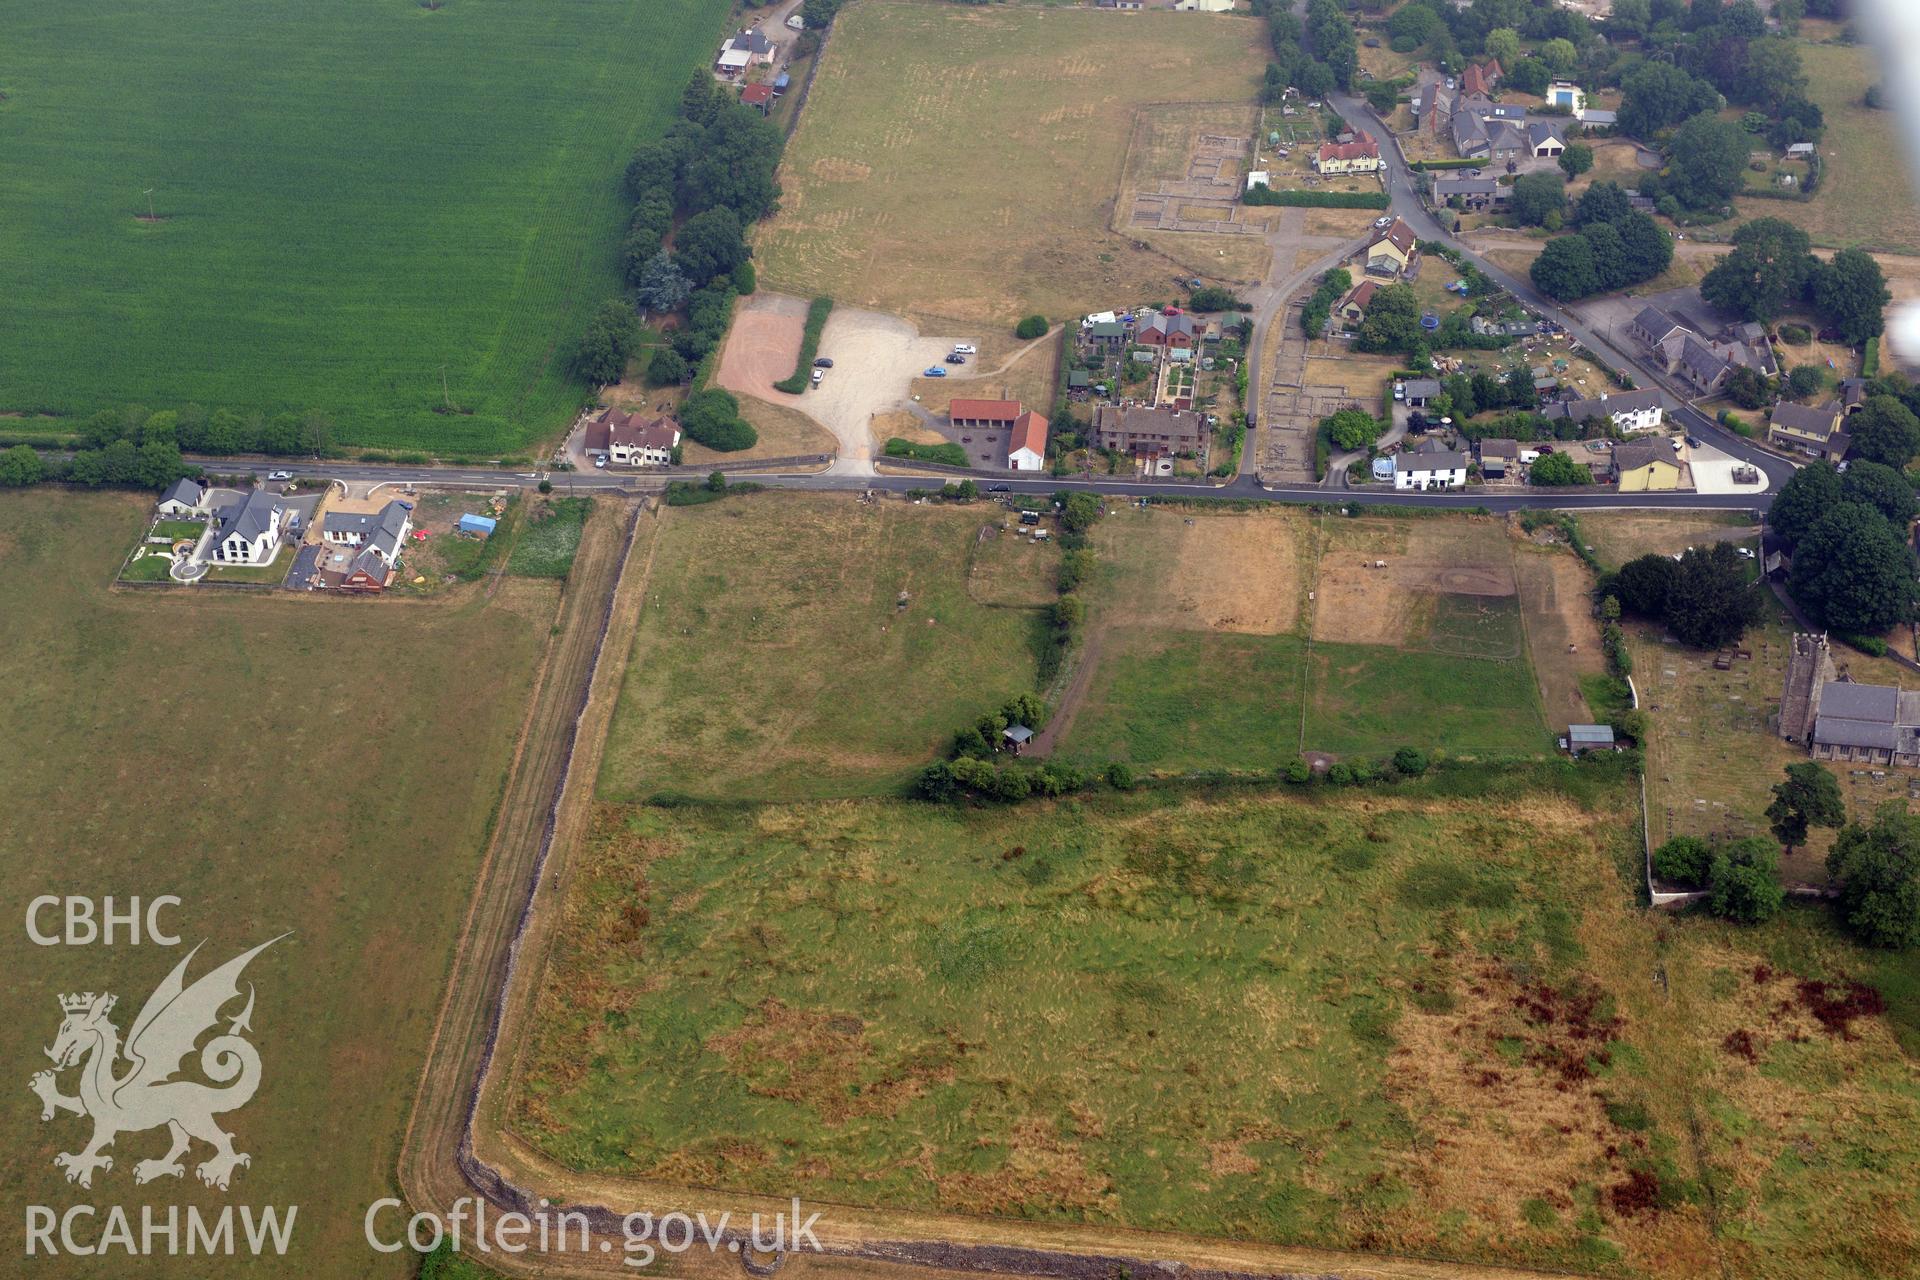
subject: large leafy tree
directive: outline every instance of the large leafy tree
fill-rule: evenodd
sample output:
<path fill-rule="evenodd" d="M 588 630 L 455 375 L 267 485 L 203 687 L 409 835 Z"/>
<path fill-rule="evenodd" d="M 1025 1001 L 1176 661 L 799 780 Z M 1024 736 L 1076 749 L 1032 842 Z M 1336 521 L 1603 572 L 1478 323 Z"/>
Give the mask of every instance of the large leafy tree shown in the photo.
<path fill-rule="evenodd" d="M 1877 510 L 1898 530 L 1906 528 L 1920 510 L 1913 486 L 1901 472 L 1882 464 L 1866 460 L 1853 460 L 1840 482 L 1840 496 L 1844 501 L 1861 503 Z"/>
<path fill-rule="evenodd" d="M 652 312 L 663 313 L 675 311 L 685 304 L 692 291 L 692 284 L 671 255 L 663 250 L 657 252 L 641 272 L 635 283 L 635 297 L 641 306 Z"/>
<path fill-rule="evenodd" d="M 1701 647 L 1718 647 L 1734 641 L 1757 619 L 1760 609 L 1757 586 L 1748 580 L 1745 564 L 1731 543 L 1718 543 L 1709 548 L 1689 548 L 1678 563 L 1679 572 L 1670 590 L 1665 617 L 1669 629 L 1684 642 Z"/>
<path fill-rule="evenodd" d="M 1624 609 L 1639 616 L 1662 620 L 1680 574 L 1680 564 L 1668 556 L 1650 553 L 1627 562 L 1615 576 L 1612 591 Z"/>
<path fill-rule="evenodd" d="M 1877 510 L 1864 504 L 1843 501 L 1826 513 L 1807 531 L 1795 548 L 1790 584 L 1794 598 L 1813 616 L 1834 631 L 1871 636 L 1911 617 L 1916 591 L 1913 559 L 1903 538 Z"/>
<path fill-rule="evenodd" d="M 624 299 L 609 299 L 602 304 L 589 321 L 577 345 L 572 363 L 576 372 L 588 382 L 603 385 L 619 381 L 624 373 L 626 362 L 638 338 L 638 320 L 632 308 Z"/>
<path fill-rule="evenodd" d="M 1533 284 L 1549 297 L 1564 301 L 1585 297 L 1600 290 L 1601 280 L 1592 245 L 1584 235 L 1567 235 L 1550 240 L 1531 265 L 1529 274 Z"/>
<path fill-rule="evenodd" d="M 39 454 L 30 446 L 24 443 L 13 446 L 0 454 L 0 487 L 23 487 L 38 483 L 45 474 L 44 464 Z"/>
<path fill-rule="evenodd" d="M 1514 183 L 1508 207 L 1516 220 L 1524 225 L 1542 225 L 1550 214 L 1563 213 L 1565 206 L 1565 178 L 1549 171 L 1523 175 Z"/>
<path fill-rule="evenodd" d="M 1842 829 L 1825 864 L 1839 892 L 1837 907 L 1843 924 L 1861 943 L 1886 948 L 1909 948 L 1920 944 L 1920 822 L 1897 800 L 1881 806 L 1868 824 L 1854 823 Z"/>
<path fill-rule="evenodd" d="M 1779 881 L 1777 851 L 1762 838 L 1749 838 L 1733 842 L 1714 851 L 1708 872 L 1710 884 L 1706 908 L 1714 915 L 1743 924 L 1763 923 L 1777 915 L 1784 903 L 1784 891 Z"/>
<path fill-rule="evenodd" d="M 1619 115 L 1619 126 L 1624 133 L 1648 140 L 1657 132 L 1717 106 L 1719 97 L 1713 87 L 1672 63 L 1662 62 L 1644 62 L 1626 74 L 1620 82 L 1625 95 Z"/>
<path fill-rule="evenodd" d="M 1785 779 L 1771 788 L 1773 798 L 1766 811 L 1772 833 L 1789 851 L 1805 843 L 1811 826 L 1839 829 L 1845 821 L 1845 807 L 1838 783 L 1833 774 L 1818 762 L 1808 761 L 1786 766 Z"/>
<path fill-rule="evenodd" d="M 1711 269 L 1701 283 L 1701 295 L 1713 305 L 1748 320 L 1769 322 L 1800 300 L 1816 264 L 1811 254 L 1808 233 L 1779 218 L 1762 218 L 1744 224 L 1733 234 L 1733 250 Z"/>
<path fill-rule="evenodd" d="M 1840 474 L 1831 463 L 1820 461 L 1801 468 L 1784 484 L 1768 509 L 1767 520 L 1773 531 L 1790 545 L 1795 544 L 1827 512 L 1841 501 L 1842 483 Z"/>
<path fill-rule="evenodd" d="M 1610 223 L 1619 232 L 1626 257 L 1628 283 L 1637 283 L 1652 279 L 1666 271 L 1671 263 L 1674 251 L 1672 238 L 1651 216 L 1639 210 L 1630 210 Z"/>
<path fill-rule="evenodd" d="M 1750 151 L 1749 137 L 1739 124 L 1719 119 L 1713 112 L 1707 111 L 1689 118 L 1674 134 L 1668 146 L 1669 171 L 1664 188 L 1688 208 L 1703 208 L 1726 202 L 1742 188 L 1744 170 Z"/>
<path fill-rule="evenodd" d="M 1582 226 L 1603 222 L 1611 223 L 1626 216 L 1631 210 L 1630 199 L 1623 188 L 1616 182 L 1609 180 L 1597 180 L 1590 185 L 1576 205 L 1575 222 Z"/>
<path fill-rule="evenodd" d="M 683 224 L 675 238 L 675 261 L 688 280 L 698 287 L 730 273 L 748 257 L 741 217 L 729 207 L 718 206 L 693 216 Z"/>
<path fill-rule="evenodd" d="M 1920 420 L 1900 399 L 1884 394 L 1871 396 L 1846 421 L 1851 440 L 1850 453 L 1852 457 L 1881 463 L 1897 469 L 1905 467 L 1920 450 Z"/>
<path fill-rule="evenodd" d="M 1838 330 L 1849 344 L 1858 345 L 1884 331 L 1884 311 L 1891 299 L 1882 270 L 1870 255 L 1858 248 L 1847 248 L 1836 253 L 1830 263 L 1816 266 L 1811 274 L 1811 294 L 1814 305 L 1824 323 Z"/>
<path fill-rule="evenodd" d="M 1757 103 L 1776 111 L 1785 104 L 1803 98 L 1808 83 L 1797 47 L 1792 41 L 1776 37 L 1753 40 L 1748 46 L 1746 73 L 1742 87 L 1744 100 Z"/>
<path fill-rule="evenodd" d="M 1410 286 L 1392 285 L 1377 290 L 1368 304 L 1355 345 L 1360 351 L 1410 354 L 1424 342 L 1419 323 L 1418 299 Z"/>

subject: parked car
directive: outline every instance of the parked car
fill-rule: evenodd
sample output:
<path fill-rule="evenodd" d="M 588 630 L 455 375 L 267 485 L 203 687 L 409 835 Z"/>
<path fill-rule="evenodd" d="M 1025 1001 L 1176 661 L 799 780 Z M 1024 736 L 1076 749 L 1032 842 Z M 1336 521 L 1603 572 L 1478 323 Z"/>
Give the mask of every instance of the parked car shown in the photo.
<path fill-rule="evenodd" d="M 1698 448 L 1702 447 L 1701 440 L 1690 434 L 1685 437 L 1685 441 L 1688 446 L 1694 448 Z"/>
<path fill-rule="evenodd" d="M 813 361 L 813 366 L 818 369 L 830 369 L 835 366 L 833 359 L 828 357 L 819 357 Z"/>
<path fill-rule="evenodd" d="M 958 353 L 951 353 L 944 358 L 947 364 L 958 365 L 964 365 L 966 362 L 966 357 Z"/>
<path fill-rule="evenodd" d="M 924 372 L 924 376 L 931 378 L 943 378 L 948 375 L 946 369 L 940 366 L 930 366 Z"/>
<path fill-rule="evenodd" d="M 977 349 L 974 344 L 960 343 L 956 343 L 953 349 L 955 354 L 966 355 L 970 355 L 977 354 Z"/>
<path fill-rule="evenodd" d="M 290 472 L 285 470 L 276 470 L 268 473 L 267 480 L 270 482 L 289 481 L 292 477 Z"/>
<path fill-rule="evenodd" d="M 598 469 L 604 469 L 608 464 L 608 457 L 605 455 L 600 455 L 595 457 L 593 466 Z"/>
<path fill-rule="evenodd" d="M 987 492 L 994 493 L 1001 493 L 1010 492 L 1010 486 L 1005 484 L 988 485 Z"/>
<path fill-rule="evenodd" d="M 1377 228 L 1383 228 L 1389 226 L 1393 222 L 1393 218 L 1390 214 L 1376 219 L 1373 224 Z"/>
<path fill-rule="evenodd" d="M 823 381 L 825 370 L 817 367 L 812 370 L 811 379 L 812 385 L 817 386 Z"/>

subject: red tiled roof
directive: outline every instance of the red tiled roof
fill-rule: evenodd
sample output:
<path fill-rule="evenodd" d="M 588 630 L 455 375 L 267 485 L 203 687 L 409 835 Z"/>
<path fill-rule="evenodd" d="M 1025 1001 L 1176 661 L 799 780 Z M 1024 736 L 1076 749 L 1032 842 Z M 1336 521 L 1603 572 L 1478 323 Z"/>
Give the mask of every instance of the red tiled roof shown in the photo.
<path fill-rule="evenodd" d="M 758 106 L 770 103 L 773 99 L 773 91 L 770 85 L 763 83 L 757 83 L 746 86 L 741 95 L 741 101 L 747 105 Z"/>
<path fill-rule="evenodd" d="M 1045 457 L 1048 426 L 1048 419 L 1032 411 L 1025 411 L 1018 416 L 1009 439 L 1009 454 L 1022 449 L 1030 449 L 1038 456 Z"/>
<path fill-rule="evenodd" d="M 1384 242 L 1390 242 L 1404 253 L 1411 253 L 1417 242 L 1417 236 L 1411 227 L 1403 220 L 1396 217 L 1390 226 L 1379 232 L 1370 243 L 1370 248 Z"/>
<path fill-rule="evenodd" d="M 1340 305 L 1343 310 L 1349 305 L 1356 305 L 1364 309 L 1377 291 L 1378 285 L 1375 280 L 1366 280 L 1350 292 Z"/>
<path fill-rule="evenodd" d="M 950 403 L 949 416 L 951 420 L 963 419 L 1001 421 L 1012 423 L 1023 412 L 1019 401 L 979 399 L 955 399 Z"/>
<path fill-rule="evenodd" d="M 1379 145 L 1368 132 L 1360 131 L 1353 142 L 1344 144 L 1326 143 L 1321 146 L 1318 153 L 1318 161 L 1323 164 L 1330 160 L 1350 160 L 1360 158 L 1379 158 Z"/>

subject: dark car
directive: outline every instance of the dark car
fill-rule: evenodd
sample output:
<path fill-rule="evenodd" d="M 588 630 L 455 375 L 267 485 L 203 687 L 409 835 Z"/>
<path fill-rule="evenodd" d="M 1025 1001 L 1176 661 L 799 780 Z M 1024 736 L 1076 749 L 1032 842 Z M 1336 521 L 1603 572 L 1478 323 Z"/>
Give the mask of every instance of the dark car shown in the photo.
<path fill-rule="evenodd" d="M 999 493 L 1010 492 L 1010 486 L 1005 484 L 996 484 L 988 486 L 987 492 L 994 493 Z"/>
<path fill-rule="evenodd" d="M 833 359 L 828 357 L 819 357 L 813 361 L 813 368 L 831 369 L 834 365 Z"/>
<path fill-rule="evenodd" d="M 1693 448 L 1702 448 L 1701 441 L 1696 437 L 1690 434 L 1684 437 L 1686 445 Z"/>
<path fill-rule="evenodd" d="M 945 358 L 945 363 L 956 365 L 964 365 L 966 362 L 966 357 L 957 353 L 950 353 Z"/>

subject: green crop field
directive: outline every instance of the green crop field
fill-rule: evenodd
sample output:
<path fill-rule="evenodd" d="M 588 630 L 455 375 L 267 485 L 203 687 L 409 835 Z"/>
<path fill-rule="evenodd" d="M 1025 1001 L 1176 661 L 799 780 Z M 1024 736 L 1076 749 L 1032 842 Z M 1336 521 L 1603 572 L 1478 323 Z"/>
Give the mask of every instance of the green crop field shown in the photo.
<path fill-rule="evenodd" d="M 460 0 L 431 11 L 410 0 L 349 0 L 291 7 L 204 0 L 160 6 L 101 0 L 46 5 L 0 0 L 0 297 L 0 410 L 85 415 L 113 403 L 327 413 L 342 443 L 448 452 L 511 452 L 561 428 L 583 393 L 563 369 L 568 345 L 591 308 L 619 287 L 615 253 L 628 210 L 619 183 L 628 152 L 671 118 L 686 78 L 713 53 L 727 7 L 722 0 L 570 0 L 562 5 Z"/>
<path fill-rule="evenodd" d="M 263 1264 L 247 1257 L 143 1259 L 132 1270 L 162 1280 L 214 1280 L 276 1273 L 322 1280 L 401 1280 L 414 1274 L 411 1258 L 373 1254 L 360 1233 L 367 1204 L 392 1192 L 395 1160 L 428 1035 L 557 594 L 555 584 L 509 580 L 493 598 L 366 605 L 197 589 L 114 591 L 107 584 L 151 516 L 149 499 L 45 490 L 0 496 L 0 725 L 0 873 L 7 885 L 0 957 L 9 976 L 0 998 L 15 1086 L 0 1092 L 0 1190 L 13 1205 L 123 1204 L 136 1223 L 141 1208 L 298 1205 L 288 1258 Z M 67 1114 L 45 1124 L 27 1082 L 61 1023 L 60 993 L 111 990 L 121 1033 L 186 949 L 205 940 L 191 977 L 290 929 L 246 971 L 257 994 L 251 1024 L 264 1071 L 258 1096 L 220 1121 L 252 1159 L 225 1194 L 200 1186 L 190 1166 L 209 1154 L 197 1143 L 184 1180 L 135 1186 L 134 1164 L 165 1152 L 165 1131 L 123 1132 L 110 1150 L 115 1163 L 86 1190 L 67 1185 L 52 1158 L 84 1144 L 87 1122 Z M 44 894 L 182 899 L 164 918 L 183 945 L 33 946 L 21 926 L 30 898 Z M 99 1258 L 32 1258 L 19 1271 L 64 1280 L 108 1274 Z"/>

